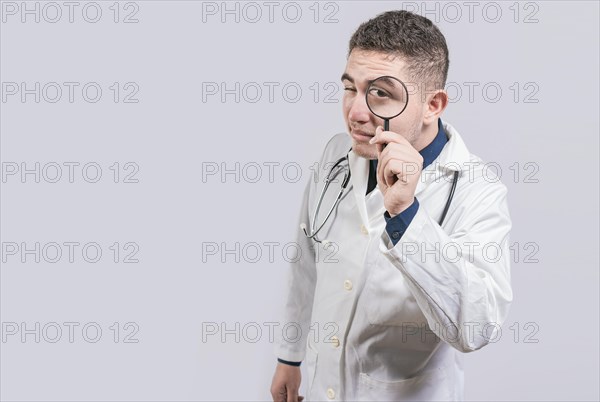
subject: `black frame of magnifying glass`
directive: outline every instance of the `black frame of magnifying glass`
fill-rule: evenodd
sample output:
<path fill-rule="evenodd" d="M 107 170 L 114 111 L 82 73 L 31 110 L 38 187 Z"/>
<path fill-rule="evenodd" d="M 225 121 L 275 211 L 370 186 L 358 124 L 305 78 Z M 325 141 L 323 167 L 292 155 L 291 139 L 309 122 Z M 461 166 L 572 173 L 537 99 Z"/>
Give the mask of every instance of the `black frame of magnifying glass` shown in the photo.
<path fill-rule="evenodd" d="M 387 75 L 389 76 L 382 76 L 378 77 L 371 82 L 367 88 L 365 95 L 365 101 L 368 108 L 372 114 L 384 120 L 384 131 L 389 131 L 389 120 L 390 120 L 400 115 L 406 108 L 408 104 L 409 100 L 409 94 L 407 86 L 405 85 L 403 81 L 395 77 Z M 375 82 L 382 78 L 390 78 L 395 80 L 401 83 L 405 90 L 407 96 L 405 105 L 401 111 L 397 114 L 393 116 L 389 117 L 384 117 L 374 112 L 371 108 L 368 101 L 368 95 L 371 87 Z"/>

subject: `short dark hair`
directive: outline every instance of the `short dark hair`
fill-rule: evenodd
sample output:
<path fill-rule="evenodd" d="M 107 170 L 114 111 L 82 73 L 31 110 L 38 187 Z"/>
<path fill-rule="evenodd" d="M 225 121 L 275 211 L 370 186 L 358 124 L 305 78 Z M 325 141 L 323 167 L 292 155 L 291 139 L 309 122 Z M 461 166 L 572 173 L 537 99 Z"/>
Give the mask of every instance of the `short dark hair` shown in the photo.
<path fill-rule="evenodd" d="M 405 10 L 385 12 L 368 21 L 361 24 L 351 38 L 349 44 L 348 57 L 354 48 L 370 51 L 377 51 L 387 53 L 394 56 L 401 56 L 407 61 L 410 78 L 428 86 L 433 85 L 435 89 L 443 89 L 446 82 L 449 65 L 449 54 L 445 38 L 438 28 L 434 25 L 432 21 L 424 17 Z"/>

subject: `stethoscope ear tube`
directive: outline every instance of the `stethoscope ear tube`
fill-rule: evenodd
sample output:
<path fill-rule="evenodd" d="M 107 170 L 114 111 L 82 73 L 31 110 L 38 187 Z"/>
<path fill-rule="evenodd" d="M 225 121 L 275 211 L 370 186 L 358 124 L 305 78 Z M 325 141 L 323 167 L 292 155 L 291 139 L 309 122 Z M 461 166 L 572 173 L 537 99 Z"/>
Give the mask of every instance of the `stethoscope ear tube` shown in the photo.
<path fill-rule="evenodd" d="M 306 225 L 302 222 L 301 227 L 307 237 L 310 238 L 319 243 L 322 243 L 316 236 L 323 227 L 338 204 L 349 182 L 351 176 L 351 172 L 349 166 L 348 154 L 338 160 L 331 169 L 325 180 L 325 184 L 321 193 L 310 224 L 310 234 L 306 229 Z M 330 184 L 334 177 L 330 177 L 331 173 L 345 160 L 348 164 L 346 167 L 347 170 L 343 179 L 340 190 L 335 201 L 322 222 L 315 230 L 317 217 L 319 211 L 326 192 Z"/>
<path fill-rule="evenodd" d="M 449 196 L 442 214 L 439 224 L 441 226 L 445 218 L 450 206 L 451 202 L 453 198 L 457 183 L 457 182 L 459 175 L 459 171 L 455 171 L 452 185 Z"/>

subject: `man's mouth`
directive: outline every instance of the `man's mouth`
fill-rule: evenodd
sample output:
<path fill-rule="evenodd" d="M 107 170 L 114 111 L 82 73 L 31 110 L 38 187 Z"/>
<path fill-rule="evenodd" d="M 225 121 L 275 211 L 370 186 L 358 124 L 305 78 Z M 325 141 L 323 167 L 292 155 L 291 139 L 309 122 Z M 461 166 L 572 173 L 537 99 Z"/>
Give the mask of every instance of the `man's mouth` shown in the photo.
<path fill-rule="evenodd" d="M 356 141 L 363 142 L 368 142 L 374 135 L 361 130 L 353 130 L 355 129 L 351 130 L 351 135 Z"/>

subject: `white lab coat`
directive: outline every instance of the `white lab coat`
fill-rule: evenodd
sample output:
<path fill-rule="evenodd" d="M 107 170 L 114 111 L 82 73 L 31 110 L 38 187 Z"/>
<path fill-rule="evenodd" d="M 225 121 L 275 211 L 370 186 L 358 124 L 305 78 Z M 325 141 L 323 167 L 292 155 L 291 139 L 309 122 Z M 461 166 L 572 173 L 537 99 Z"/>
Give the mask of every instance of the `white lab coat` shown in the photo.
<path fill-rule="evenodd" d="M 286 330 L 274 351 L 278 357 L 290 361 L 303 361 L 308 373 L 302 382 L 307 385 L 307 401 L 349 400 L 380 401 L 418 400 L 463 400 L 462 353 L 476 350 L 499 339 L 498 328 L 506 318 L 512 297 L 510 281 L 509 234 L 511 224 L 506 197 L 507 190 L 478 157 L 470 154 L 459 134 L 452 126 L 443 122 L 449 139 L 438 158 L 422 172 L 416 191 L 420 206 L 417 213 L 399 242 L 394 247 L 385 230 L 383 197 L 378 187 L 365 197 L 368 179 L 369 161 L 350 152 L 349 156 L 352 175 L 348 190 L 319 236 L 324 242 L 315 244 L 298 229 L 298 242 L 303 252 L 299 262 L 291 264 L 283 324 Z M 322 169 L 317 181 L 312 178 L 306 189 L 299 222 L 308 224 L 323 188 L 323 176 L 329 169 Z M 347 153 L 351 146 L 350 137 L 345 133 L 334 136 L 328 143 L 321 160 L 321 166 L 334 162 Z M 455 170 L 461 171 L 454 197 L 442 227 L 438 224 L 451 187 L 451 178 Z M 327 213 L 337 194 L 340 184 L 331 186 L 325 197 L 320 214 Z"/>

